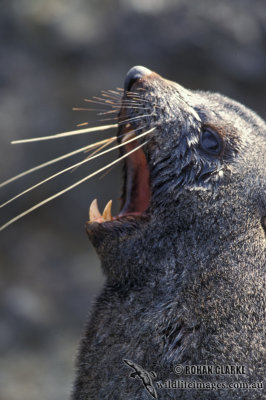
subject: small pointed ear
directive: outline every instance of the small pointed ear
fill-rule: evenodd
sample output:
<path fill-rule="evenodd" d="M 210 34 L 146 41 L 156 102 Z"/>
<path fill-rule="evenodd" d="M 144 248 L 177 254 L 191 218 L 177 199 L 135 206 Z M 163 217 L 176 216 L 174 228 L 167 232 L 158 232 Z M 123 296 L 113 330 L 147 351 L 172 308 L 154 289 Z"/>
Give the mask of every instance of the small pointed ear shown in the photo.
<path fill-rule="evenodd" d="M 261 224 L 264 230 L 264 231 L 266 235 L 266 216 L 263 216 L 261 219 Z"/>

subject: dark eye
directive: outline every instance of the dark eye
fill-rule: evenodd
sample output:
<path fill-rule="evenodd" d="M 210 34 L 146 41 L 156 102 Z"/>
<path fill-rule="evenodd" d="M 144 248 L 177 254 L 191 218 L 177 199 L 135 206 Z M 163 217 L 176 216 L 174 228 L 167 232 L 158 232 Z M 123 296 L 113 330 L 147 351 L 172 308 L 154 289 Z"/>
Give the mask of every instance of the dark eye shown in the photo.
<path fill-rule="evenodd" d="M 203 130 L 200 139 L 200 145 L 203 150 L 208 153 L 212 155 L 217 155 L 221 152 L 222 146 L 222 140 L 218 133 L 209 128 L 203 128 Z"/>

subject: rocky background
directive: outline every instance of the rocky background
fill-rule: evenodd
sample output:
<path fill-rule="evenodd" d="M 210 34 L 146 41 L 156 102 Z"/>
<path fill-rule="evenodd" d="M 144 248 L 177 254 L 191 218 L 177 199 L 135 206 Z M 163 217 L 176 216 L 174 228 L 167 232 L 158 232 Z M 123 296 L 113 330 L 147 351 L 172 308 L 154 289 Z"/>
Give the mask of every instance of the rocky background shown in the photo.
<path fill-rule="evenodd" d="M 94 133 L 78 137 L 28 144 L 10 145 L 10 140 L 41 136 L 74 129 L 76 124 L 88 121 L 92 123 L 99 119 L 96 114 L 80 111 L 72 111 L 72 107 L 84 107 L 83 98 L 99 95 L 101 90 L 121 87 L 127 70 L 134 65 L 143 65 L 189 88 L 218 91 L 236 99 L 258 112 L 262 117 L 266 118 L 266 6 L 264 0 L 104 0 L 100 1 L 92 0 L 2 0 L 0 18 L 0 176 L 1 182 L 30 167 L 114 133 Z M 101 179 L 97 177 L 27 216 L 2 232 L 0 242 L 0 298 L 1 306 L 0 329 L 0 400 L 68 399 L 74 374 L 74 361 L 78 343 L 88 311 L 103 282 L 103 278 L 97 258 L 87 239 L 84 228 L 90 202 L 97 196 L 101 208 L 112 197 L 117 211 L 120 185 L 120 165 Z M 86 165 L 39 188 L 1 210 L 1 224 L 38 202 L 116 158 L 117 154 Z M 83 159 L 81 155 L 68 161 L 35 173 L 0 189 L 1 203 L 22 190 L 64 167 Z"/>

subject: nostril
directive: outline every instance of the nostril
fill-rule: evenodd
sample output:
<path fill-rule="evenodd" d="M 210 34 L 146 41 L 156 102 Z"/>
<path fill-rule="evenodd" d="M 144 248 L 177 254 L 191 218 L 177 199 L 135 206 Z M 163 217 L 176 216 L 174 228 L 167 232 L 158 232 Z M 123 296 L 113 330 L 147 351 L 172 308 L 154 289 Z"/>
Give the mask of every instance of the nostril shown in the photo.
<path fill-rule="evenodd" d="M 149 75 L 153 72 L 152 71 L 145 67 L 141 66 L 135 66 L 130 69 L 127 74 L 126 77 L 124 85 L 124 89 L 129 92 L 132 86 L 138 79 L 142 78 L 147 75 Z"/>

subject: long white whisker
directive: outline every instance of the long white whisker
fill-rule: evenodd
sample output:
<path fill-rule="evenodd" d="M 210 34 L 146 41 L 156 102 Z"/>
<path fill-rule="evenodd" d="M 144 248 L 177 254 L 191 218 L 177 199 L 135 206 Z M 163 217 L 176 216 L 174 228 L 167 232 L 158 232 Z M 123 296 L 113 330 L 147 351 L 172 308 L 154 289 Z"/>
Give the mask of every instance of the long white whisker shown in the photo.
<path fill-rule="evenodd" d="M 136 105 L 129 106 L 127 105 L 122 107 L 124 108 L 122 109 L 135 109 L 146 110 L 148 109 L 142 106 Z"/>
<path fill-rule="evenodd" d="M 48 177 L 34 185 L 26 189 L 20 193 L 16 195 L 4 203 L 0 205 L 0 209 L 1 208 L 9 204 L 18 198 L 38 187 L 47 182 L 66 172 L 75 168 L 103 155 L 123 146 L 127 145 L 126 144 L 136 140 L 139 138 L 144 136 L 148 134 L 154 130 L 156 128 L 151 128 L 151 129 L 137 136 L 122 143 L 112 147 L 97 154 L 90 156 L 85 159 L 58 172 Z"/>
<path fill-rule="evenodd" d="M 106 125 L 97 127 L 93 127 L 77 130 L 66 132 L 48 136 L 35 138 L 25 139 L 12 141 L 11 144 L 34 142 L 46 140 L 55 139 L 69 136 L 83 134 L 91 132 L 96 132 L 116 128 L 118 127 L 118 124 L 113 124 L 111 125 Z"/>
<path fill-rule="evenodd" d="M 145 115 L 146 114 L 135 117 L 127 119 L 128 120 L 123 120 L 118 123 L 119 125 L 123 125 L 130 122 L 133 122 L 139 119 L 152 116 L 152 115 L 156 115 L 154 114 L 147 114 Z"/>
<path fill-rule="evenodd" d="M 103 108 L 88 108 L 74 107 L 73 106 L 72 111 L 81 111 L 98 112 L 106 112 L 107 110 Z M 112 110 L 110 111 L 114 113 L 118 111 L 116 110 Z"/>
<path fill-rule="evenodd" d="M 7 227 L 18 220 L 47 203 L 73 189 L 84 182 L 88 180 L 97 174 L 101 172 L 110 167 L 116 163 L 120 162 L 123 158 L 125 158 L 142 147 L 147 143 L 147 141 L 142 144 L 129 152 L 125 154 L 118 159 L 110 163 L 94 172 L 87 176 L 70 186 L 51 196 L 39 203 L 22 213 L 18 215 L 14 218 L 10 220 L 5 224 L 0 227 L 0 231 L 4 230 Z"/>
<path fill-rule="evenodd" d="M 78 149 L 71 152 L 58 157 L 41 164 L 37 166 L 27 170 L 5 181 L 0 184 L 0 188 L 1 188 L 10 183 L 29 174 L 38 170 L 45 167 L 74 155 L 93 148 L 99 146 L 104 143 L 109 141 L 110 139 L 114 139 L 117 137 L 113 136 L 112 138 L 105 139 L 100 141 L 96 143 L 91 144 Z"/>
<path fill-rule="evenodd" d="M 114 137 L 110 139 L 105 143 L 103 144 L 95 150 L 84 159 L 88 159 L 98 153 L 106 147 L 112 143 L 118 138 Z M 78 167 L 74 168 L 73 169 L 71 172 L 74 172 Z M 85 150 L 86 153 L 89 150 Z"/>
<path fill-rule="evenodd" d="M 154 115 L 155 114 L 144 114 L 142 115 L 137 116 L 126 120 L 122 120 L 119 122 L 117 123 L 120 125 L 124 125 L 125 123 L 132 122 L 141 118 Z M 105 118 L 99 119 L 94 123 L 99 122 L 97 123 L 101 122 L 112 121 L 118 120 L 118 117 L 114 117 L 110 118 Z M 106 112 L 102 113 L 99 113 L 97 114 L 99 117 L 109 113 L 110 112 Z M 132 109 L 135 107 L 123 107 L 123 108 L 127 109 L 126 108 Z M 140 107 L 139 109 L 143 110 L 144 111 L 148 109 Z M 85 111 L 87 110 L 85 109 L 84 109 Z"/>
<path fill-rule="evenodd" d="M 141 102 L 141 99 L 140 99 L 137 101 L 136 101 L 133 99 L 121 99 L 120 104 L 120 105 L 122 104 L 135 105 L 133 104 L 137 105 L 139 104 L 140 106 Z"/>
<path fill-rule="evenodd" d="M 140 115 L 127 120 L 122 120 L 119 122 L 118 123 L 119 125 L 123 125 L 123 124 L 131 121 L 131 122 L 136 120 L 137 119 L 144 117 L 145 117 L 148 115 Z M 115 121 L 119 119 L 119 117 L 117 116 L 115 117 L 105 118 L 101 118 L 94 122 L 96 123 L 110 121 Z M 104 113 L 98 113 L 96 114 L 100 117 L 110 113 L 106 112 L 102 112 Z M 142 111 L 146 111 L 148 109 L 142 108 L 138 108 L 142 110 Z M 133 107 L 123 107 L 126 108 L 133 109 Z M 149 115 L 147 116 L 151 116 L 155 114 L 148 114 Z"/>
<path fill-rule="evenodd" d="M 107 141 L 109 142 L 104 143 L 90 154 L 88 157 L 93 156 L 95 154 L 96 154 L 104 148 L 115 141 L 117 138 L 116 136 L 111 138 Z M 85 150 L 84 153 L 87 153 L 88 151 L 89 150 Z"/>

